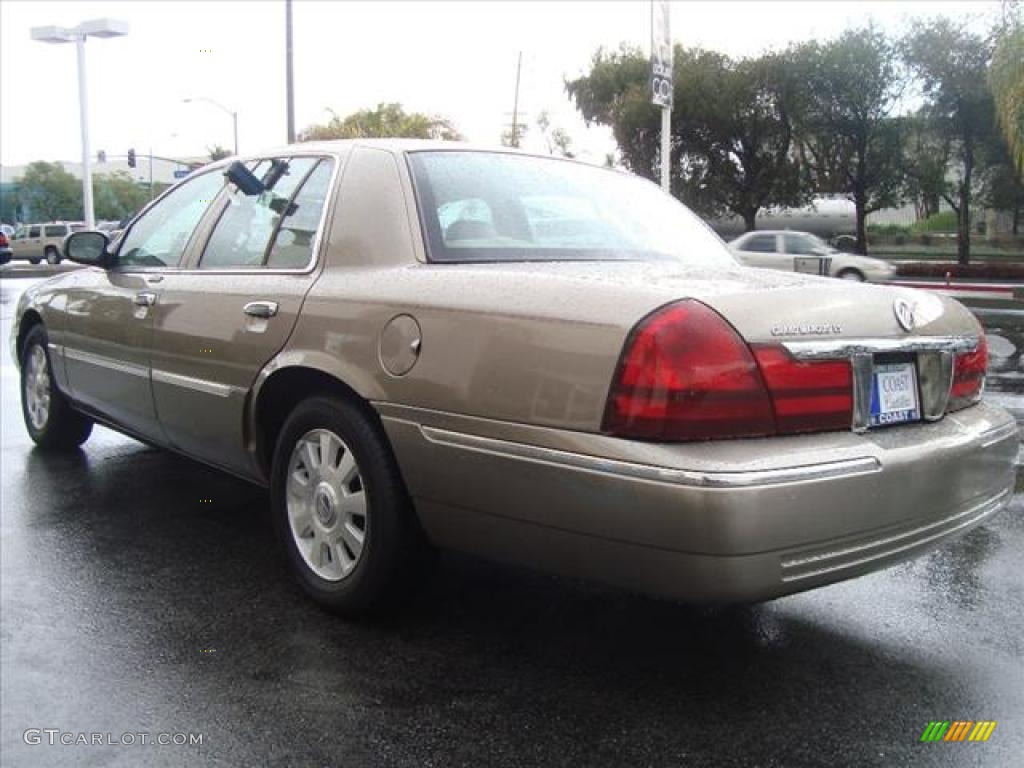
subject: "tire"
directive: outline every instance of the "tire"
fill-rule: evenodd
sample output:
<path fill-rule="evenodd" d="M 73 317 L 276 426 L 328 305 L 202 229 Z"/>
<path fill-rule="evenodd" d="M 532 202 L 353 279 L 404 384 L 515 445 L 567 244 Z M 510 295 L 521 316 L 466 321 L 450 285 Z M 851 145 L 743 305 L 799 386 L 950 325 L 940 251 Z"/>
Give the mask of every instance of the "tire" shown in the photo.
<path fill-rule="evenodd" d="M 89 438 L 94 422 L 73 409 L 68 401 L 55 385 L 50 360 L 45 327 L 37 325 L 28 332 L 21 354 L 21 392 L 22 412 L 27 430 L 32 440 L 42 449 L 56 451 L 70 451 L 76 449 Z"/>
<path fill-rule="evenodd" d="M 859 270 L 853 269 L 844 269 L 838 273 L 837 277 L 840 279 L 853 281 L 864 282 L 866 278 Z"/>
<path fill-rule="evenodd" d="M 59 250 L 56 248 L 51 246 L 46 248 L 45 253 L 45 259 L 48 264 L 55 265 L 59 264 L 61 261 L 61 256 Z"/>
<path fill-rule="evenodd" d="M 34 265 L 38 265 L 41 261 L 41 259 L 39 258 L 31 258 L 28 260 L 30 264 Z"/>
<path fill-rule="evenodd" d="M 325 608 L 349 617 L 387 609 L 408 592 L 412 574 L 427 548 L 394 457 L 381 427 L 363 408 L 348 401 L 331 397 L 313 397 L 298 404 L 279 431 L 271 469 L 272 514 L 292 572 L 306 593 Z"/>

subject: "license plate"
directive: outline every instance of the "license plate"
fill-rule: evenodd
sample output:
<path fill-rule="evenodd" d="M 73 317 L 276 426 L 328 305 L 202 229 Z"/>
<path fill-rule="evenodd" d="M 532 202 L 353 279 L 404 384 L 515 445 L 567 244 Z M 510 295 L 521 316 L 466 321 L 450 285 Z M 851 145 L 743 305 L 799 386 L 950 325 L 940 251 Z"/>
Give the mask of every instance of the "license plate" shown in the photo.
<path fill-rule="evenodd" d="M 917 421 L 921 418 L 915 365 L 911 361 L 902 363 L 876 364 L 873 369 L 870 411 L 870 425 L 874 427 Z"/>

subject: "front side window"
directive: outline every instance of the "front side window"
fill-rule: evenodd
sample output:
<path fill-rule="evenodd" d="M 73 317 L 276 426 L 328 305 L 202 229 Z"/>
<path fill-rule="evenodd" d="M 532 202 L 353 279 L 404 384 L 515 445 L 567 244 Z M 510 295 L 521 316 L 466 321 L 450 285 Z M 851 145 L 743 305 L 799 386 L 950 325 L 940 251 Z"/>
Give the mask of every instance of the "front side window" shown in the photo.
<path fill-rule="evenodd" d="M 124 238 L 118 252 L 118 264 L 122 266 L 141 266 L 146 267 L 177 266 L 190 239 L 201 218 L 220 191 L 225 181 L 220 171 L 210 171 L 183 182 L 135 222 Z"/>
<path fill-rule="evenodd" d="M 794 255 L 813 255 L 818 252 L 819 247 L 815 240 L 805 235 L 787 233 L 784 236 L 784 249 L 786 253 Z"/>
<path fill-rule="evenodd" d="M 652 184 L 634 176 L 562 160 L 495 152 L 435 150 L 414 152 L 408 154 L 431 261 L 446 262 L 556 260 L 671 260 L 704 265 L 730 265 L 736 262 L 716 234 L 686 208 Z"/>
<path fill-rule="evenodd" d="M 40 237 L 40 233 L 41 229 L 40 226 L 33 226 L 29 228 L 28 237 L 31 238 L 36 238 Z"/>

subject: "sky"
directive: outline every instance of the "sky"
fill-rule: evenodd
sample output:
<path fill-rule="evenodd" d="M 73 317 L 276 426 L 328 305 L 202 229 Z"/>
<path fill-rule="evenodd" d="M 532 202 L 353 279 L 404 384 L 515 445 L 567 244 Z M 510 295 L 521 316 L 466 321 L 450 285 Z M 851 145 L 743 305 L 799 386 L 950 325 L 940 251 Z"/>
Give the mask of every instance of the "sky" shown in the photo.
<path fill-rule="evenodd" d="M 130 34 L 116 39 L 90 39 L 86 46 L 91 145 L 114 156 L 132 149 L 171 157 L 200 156 L 213 144 L 232 147 L 232 117 L 208 103 L 182 100 L 203 96 L 238 112 L 240 151 L 245 154 L 286 143 L 284 0 L 71 1 L 3 0 L 0 4 L 0 165 L 17 165 L 36 160 L 77 161 L 81 153 L 75 47 L 31 41 L 30 28 L 47 25 L 73 26 L 89 19 L 111 17 L 129 22 Z M 523 56 L 518 108 L 530 124 L 542 110 L 549 113 L 552 126 L 566 129 L 583 157 L 599 163 L 615 146 L 607 128 L 586 127 L 564 93 L 564 81 L 584 73 L 595 49 L 629 43 L 649 51 L 651 4 L 646 0 L 631 2 L 431 2 L 331 2 L 327 0 L 293 0 L 296 129 L 329 120 L 331 110 L 342 115 L 383 102 L 401 102 L 406 109 L 447 116 L 470 141 L 494 145 L 512 118 L 518 53 Z M 836 0 L 797 2 L 672 2 L 671 33 L 676 43 L 706 47 L 737 56 L 752 55 L 803 40 L 828 38 L 869 21 L 897 33 L 913 19 L 938 15 L 969 17 L 981 25 L 999 13 L 997 1 L 843 2 Z M 532 125 L 523 146 L 544 150 L 537 129 Z"/>

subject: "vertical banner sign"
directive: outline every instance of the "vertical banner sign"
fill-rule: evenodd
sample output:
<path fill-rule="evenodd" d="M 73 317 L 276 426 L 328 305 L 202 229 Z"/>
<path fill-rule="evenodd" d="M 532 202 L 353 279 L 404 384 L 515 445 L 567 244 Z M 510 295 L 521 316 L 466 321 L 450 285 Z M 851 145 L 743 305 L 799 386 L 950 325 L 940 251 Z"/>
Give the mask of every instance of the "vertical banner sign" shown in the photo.
<path fill-rule="evenodd" d="M 668 0 L 652 0 L 652 31 L 651 64 L 652 103 L 661 107 L 661 140 L 660 145 L 661 187 L 666 193 L 670 192 L 671 164 L 671 110 L 673 95 L 673 50 L 670 32 L 669 9 Z"/>
<path fill-rule="evenodd" d="M 670 33 L 669 4 L 666 0 L 652 0 L 652 37 L 651 62 L 652 103 L 665 108 L 670 108 L 672 104 L 673 52 Z"/>

